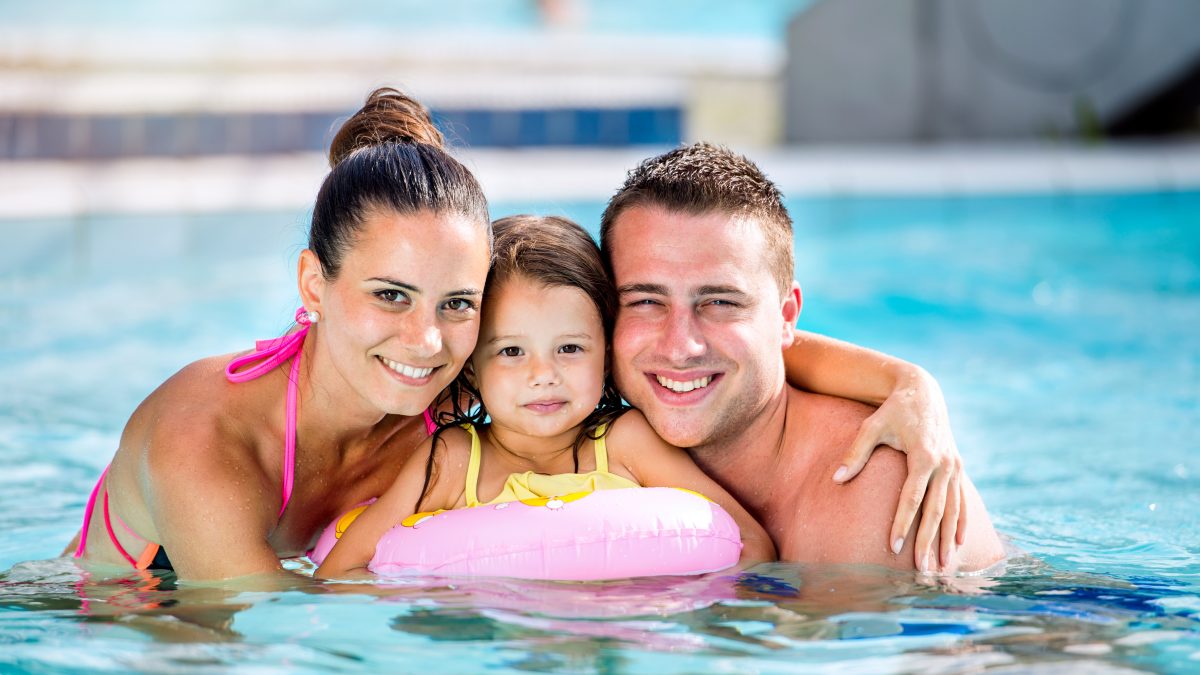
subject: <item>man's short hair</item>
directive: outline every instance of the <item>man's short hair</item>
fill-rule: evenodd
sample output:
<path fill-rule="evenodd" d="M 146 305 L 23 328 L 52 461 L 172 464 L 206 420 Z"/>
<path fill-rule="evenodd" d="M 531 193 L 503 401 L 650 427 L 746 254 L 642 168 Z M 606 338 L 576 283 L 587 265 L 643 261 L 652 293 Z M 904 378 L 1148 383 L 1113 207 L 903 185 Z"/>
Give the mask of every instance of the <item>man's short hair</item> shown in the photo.
<path fill-rule="evenodd" d="M 701 142 L 685 146 L 646 160 L 628 174 L 625 182 L 609 202 L 601 221 L 601 247 L 605 265 L 611 274 L 611 233 L 613 225 L 622 212 L 636 206 L 654 206 L 691 215 L 718 212 L 748 219 L 758 224 L 766 240 L 767 262 L 781 293 L 785 295 L 793 280 L 794 269 L 792 220 L 783 204 L 781 192 L 751 160 L 724 147 Z"/>

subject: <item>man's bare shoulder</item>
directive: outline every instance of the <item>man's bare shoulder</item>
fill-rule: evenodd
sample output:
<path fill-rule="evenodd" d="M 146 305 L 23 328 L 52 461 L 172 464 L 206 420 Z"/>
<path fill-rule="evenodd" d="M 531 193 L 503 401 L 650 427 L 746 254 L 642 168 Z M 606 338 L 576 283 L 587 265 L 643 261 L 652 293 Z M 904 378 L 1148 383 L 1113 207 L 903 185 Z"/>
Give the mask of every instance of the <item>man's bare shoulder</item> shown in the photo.
<path fill-rule="evenodd" d="M 897 555 L 891 552 L 890 531 L 907 475 L 907 456 L 893 447 L 879 446 L 856 478 L 841 485 L 832 480 L 865 419 L 875 411 L 873 407 L 856 402 L 793 390 L 789 403 L 789 418 L 784 439 L 796 468 L 782 471 L 796 476 L 790 523 L 771 529 L 783 560 L 814 562 L 871 563 L 901 569 L 913 569 L 916 521 L 905 536 L 903 546 Z M 956 552 L 956 565 L 962 571 L 984 569 L 1003 557 L 1003 547 L 991 523 L 982 500 L 969 478 L 964 475 L 968 525 L 964 547 Z"/>
<path fill-rule="evenodd" d="M 789 394 L 788 422 L 785 428 L 783 474 L 792 476 L 795 487 L 792 517 L 790 524 L 777 540 L 782 559 L 810 562 L 870 563 L 912 569 L 911 536 L 906 541 L 907 554 L 893 555 L 889 549 L 889 531 L 907 473 L 906 460 L 902 453 L 887 447 L 880 447 L 856 478 L 845 484 L 837 484 L 831 479 L 845 456 L 862 423 L 874 411 L 872 407 L 853 401 L 793 390 Z"/>

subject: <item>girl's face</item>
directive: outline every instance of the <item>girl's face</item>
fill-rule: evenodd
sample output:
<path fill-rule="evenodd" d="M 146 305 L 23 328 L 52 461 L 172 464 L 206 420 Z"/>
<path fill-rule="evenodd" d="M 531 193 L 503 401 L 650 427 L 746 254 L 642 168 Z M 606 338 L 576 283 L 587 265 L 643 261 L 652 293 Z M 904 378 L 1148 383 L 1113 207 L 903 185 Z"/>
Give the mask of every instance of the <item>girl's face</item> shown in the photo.
<path fill-rule="evenodd" d="M 484 314 L 477 348 L 471 358 L 474 382 L 494 425 L 529 436 L 550 437 L 568 432 L 572 433 L 595 408 L 601 399 L 605 379 L 606 345 L 600 313 L 587 295 L 576 287 L 548 286 L 517 274 L 491 292 Z"/>
<path fill-rule="evenodd" d="M 301 263 L 300 280 L 306 307 L 320 311 L 318 351 L 323 352 L 324 382 L 335 400 L 358 403 L 365 414 L 420 414 L 456 376 L 476 345 L 480 318 L 479 308 L 489 264 L 488 233 L 481 225 L 460 216 L 426 212 L 402 216 L 389 211 L 369 212 L 344 258 L 338 277 L 328 281 L 321 275 L 314 255 L 306 251 Z"/>

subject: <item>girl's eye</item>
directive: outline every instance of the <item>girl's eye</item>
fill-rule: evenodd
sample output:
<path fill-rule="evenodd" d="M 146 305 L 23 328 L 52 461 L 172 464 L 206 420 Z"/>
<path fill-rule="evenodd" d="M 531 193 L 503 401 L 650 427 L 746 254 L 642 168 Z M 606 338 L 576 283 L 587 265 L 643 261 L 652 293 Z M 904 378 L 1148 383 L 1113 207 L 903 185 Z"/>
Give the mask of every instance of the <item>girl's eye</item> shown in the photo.
<path fill-rule="evenodd" d="M 453 298 L 445 302 L 444 307 L 448 310 L 454 312 L 466 312 L 474 309 L 474 303 L 469 300 L 462 298 Z"/>
<path fill-rule="evenodd" d="M 394 289 L 382 289 L 374 292 L 374 295 L 380 299 L 388 303 L 408 302 L 408 297 L 401 291 Z"/>
<path fill-rule="evenodd" d="M 501 356 L 512 357 L 516 357 L 521 355 L 521 349 L 518 347 L 506 347 L 501 349 L 499 353 Z"/>
<path fill-rule="evenodd" d="M 571 354 L 582 353 L 583 349 L 580 345 L 572 344 L 568 344 L 560 347 L 559 352 L 567 354 Z"/>

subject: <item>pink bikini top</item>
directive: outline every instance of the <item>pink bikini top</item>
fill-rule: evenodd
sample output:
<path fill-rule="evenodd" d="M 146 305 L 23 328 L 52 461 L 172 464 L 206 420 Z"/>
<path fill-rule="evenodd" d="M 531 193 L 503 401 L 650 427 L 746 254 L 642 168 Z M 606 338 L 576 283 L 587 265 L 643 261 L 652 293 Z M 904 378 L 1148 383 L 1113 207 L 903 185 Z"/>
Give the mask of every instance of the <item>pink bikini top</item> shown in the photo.
<path fill-rule="evenodd" d="M 311 326 L 307 310 L 302 307 L 296 311 L 295 320 L 300 325 L 300 329 L 275 339 L 257 341 L 255 352 L 233 359 L 226 368 L 226 377 L 230 382 L 239 383 L 258 378 L 289 359 L 293 359 L 288 380 L 286 404 L 285 447 L 283 462 L 283 478 L 281 515 L 285 511 L 293 491 L 297 419 L 299 367 L 303 344 Z M 437 428 L 430 410 L 426 408 L 424 415 L 426 429 L 431 435 Z M 240 373 L 238 369 L 247 365 L 251 366 Z"/>

